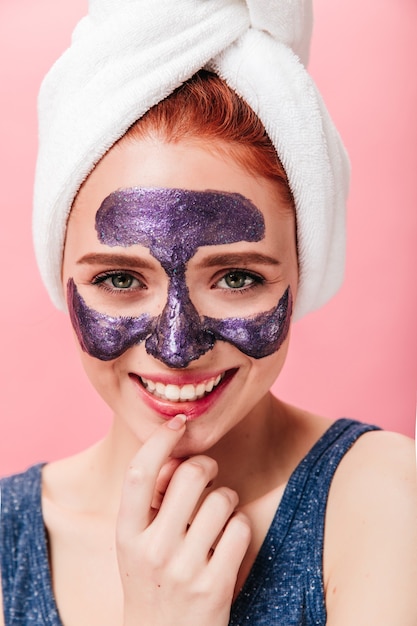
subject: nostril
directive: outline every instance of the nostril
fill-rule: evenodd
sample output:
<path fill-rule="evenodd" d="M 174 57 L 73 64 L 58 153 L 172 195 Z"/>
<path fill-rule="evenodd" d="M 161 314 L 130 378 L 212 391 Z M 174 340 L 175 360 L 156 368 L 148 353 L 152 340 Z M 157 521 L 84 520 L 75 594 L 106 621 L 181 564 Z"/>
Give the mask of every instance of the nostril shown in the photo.
<path fill-rule="evenodd" d="M 188 366 L 190 362 L 197 359 L 213 348 L 215 341 L 214 336 L 210 333 L 203 331 L 197 335 L 194 331 L 187 336 L 173 337 L 172 334 L 165 335 L 159 327 L 153 334 L 146 339 L 145 346 L 146 352 L 169 367 L 176 368 L 184 368 Z"/>
<path fill-rule="evenodd" d="M 184 275 L 180 273 L 171 275 L 168 291 L 168 298 L 161 315 L 157 318 L 154 330 L 145 343 L 145 347 L 148 353 L 170 367 L 181 368 L 187 367 L 190 362 L 197 359 L 213 347 L 216 338 L 204 329 L 202 321 L 190 298 Z"/>

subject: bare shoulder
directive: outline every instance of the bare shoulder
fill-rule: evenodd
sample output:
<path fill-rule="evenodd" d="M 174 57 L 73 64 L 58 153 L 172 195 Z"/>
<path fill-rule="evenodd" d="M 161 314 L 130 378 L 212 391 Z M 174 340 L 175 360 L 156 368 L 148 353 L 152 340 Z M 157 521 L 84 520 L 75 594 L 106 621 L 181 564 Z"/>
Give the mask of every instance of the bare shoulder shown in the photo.
<path fill-rule="evenodd" d="M 384 431 L 372 431 L 362 435 L 356 442 L 345 456 L 336 472 L 331 491 L 331 498 L 341 498 L 349 503 L 358 505 L 358 498 L 366 494 L 366 498 L 362 503 L 366 510 L 370 507 L 369 497 L 371 492 L 374 499 L 374 504 L 388 502 L 392 502 L 395 497 L 399 506 L 403 498 L 403 504 L 407 506 L 415 501 L 417 497 L 416 472 L 416 453 L 415 442 L 406 436 L 396 433 Z"/>
<path fill-rule="evenodd" d="M 342 460 L 335 474 L 330 491 L 327 515 L 329 530 L 337 537 L 341 534 L 351 535 L 351 523 L 356 522 L 363 528 L 371 524 L 373 535 L 395 531 L 401 526 L 404 531 L 410 525 L 410 538 L 414 538 L 413 529 L 417 528 L 417 488 L 416 451 L 414 441 L 400 434 L 383 431 L 372 431 L 362 435 L 356 442 Z M 358 537 L 364 534 L 363 530 Z"/>
<path fill-rule="evenodd" d="M 415 446 L 413 441 L 403 435 L 382 431 L 363 434 L 345 456 L 336 472 L 330 491 L 326 521 L 324 566 L 327 604 L 329 618 L 328 625 L 366 624 L 414 626 L 417 621 L 417 604 L 415 592 L 417 585 L 417 479 Z"/>

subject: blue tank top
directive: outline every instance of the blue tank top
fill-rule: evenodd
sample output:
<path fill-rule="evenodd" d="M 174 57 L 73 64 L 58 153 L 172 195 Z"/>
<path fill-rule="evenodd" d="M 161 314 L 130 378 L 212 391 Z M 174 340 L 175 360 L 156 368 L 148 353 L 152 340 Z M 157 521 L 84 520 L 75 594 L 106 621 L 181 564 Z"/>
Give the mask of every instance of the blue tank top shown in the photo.
<path fill-rule="evenodd" d="M 326 626 L 326 615 L 322 566 L 325 512 L 330 484 L 335 471 L 342 458 L 359 436 L 378 427 L 346 419 L 340 419 L 331 425 L 300 463 L 291 475 L 272 523 L 244 586 L 232 606 L 230 626 Z M 48 542 L 41 510 L 41 465 L 36 465 L 21 474 L 5 478 L 0 481 L 1 513 L 0 538 L 0 554 L 5 622 L 6 626 L 62 626 L 53 594 L 48 555 Z"/>

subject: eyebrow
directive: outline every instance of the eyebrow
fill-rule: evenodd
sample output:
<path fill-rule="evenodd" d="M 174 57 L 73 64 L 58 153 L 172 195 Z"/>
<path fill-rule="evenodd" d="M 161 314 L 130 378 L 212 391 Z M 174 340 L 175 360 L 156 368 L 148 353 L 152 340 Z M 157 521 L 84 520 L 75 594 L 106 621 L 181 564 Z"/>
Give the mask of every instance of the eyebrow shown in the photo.
<path fill-rule="evenodd" d="M 106 265 L 119 266 L 125 268 L 134 268 L 153 269 L 155 264 L 141 257 L 135 256 L 110 253 L 91 253 L 85 255 L 78 260 L 76 264 L 99 265 Z"/>
<path fill-rule="evenodd" d="M 281 262 L 275 258 L 264 254 L 252 252 L 246 253 L 225 253 L 212 255 L 205 258 L 199 263 L 197 267 L 211 267 L 227 265 L 228 266 L 235 266 L 256 264 L 267 265 L 272 265 L 276 266 L 281 264 Z"/>

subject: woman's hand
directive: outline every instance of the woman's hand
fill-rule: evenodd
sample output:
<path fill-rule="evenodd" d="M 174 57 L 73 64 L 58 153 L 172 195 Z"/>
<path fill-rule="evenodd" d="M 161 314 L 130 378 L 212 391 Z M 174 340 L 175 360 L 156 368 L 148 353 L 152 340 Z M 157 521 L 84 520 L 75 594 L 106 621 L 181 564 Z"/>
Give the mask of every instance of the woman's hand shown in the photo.
<path fill-rule="evenodd" d="M 204 490 L 217 473 L 217 465 L 213 459 L 203 455 L 193 457 L 182 462 L 168 458 L 185 432 L 185 416 L 177 416 L 157 429 L 141 448 L 128 470 L 123 491 L 117 529 L 117 547 L 120 573 L 124 592 L 124 626 L 220 626 L 227 625 L 238 571 L 250 541 L 250 527 L 247 519 L 243 514 L 235 512 L 238 502 L 238 495 L 229 488 L 221 487 L 203 497 Z"/>

